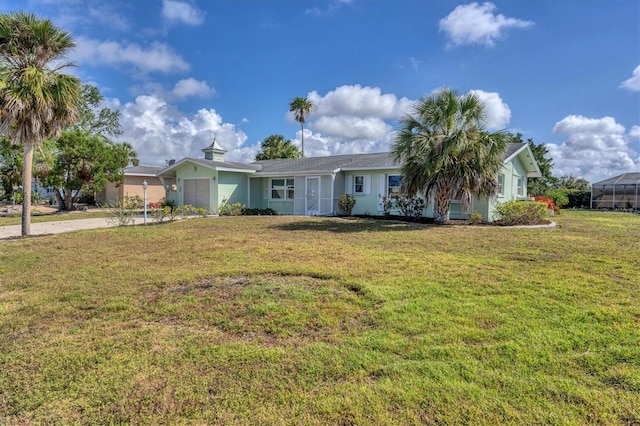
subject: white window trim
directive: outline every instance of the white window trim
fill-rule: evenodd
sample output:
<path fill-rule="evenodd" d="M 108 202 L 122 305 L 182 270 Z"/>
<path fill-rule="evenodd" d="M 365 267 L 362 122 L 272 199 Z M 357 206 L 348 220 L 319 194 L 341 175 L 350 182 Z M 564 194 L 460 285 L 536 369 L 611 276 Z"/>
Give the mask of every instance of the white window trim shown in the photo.
<path fill-rule="evenodd" d="M 270 200 L 283 201 L 287 200 L 288 201 L 293 201 L 295 198 L 295 181 L 293 177 L 288 178 L 283 176 L 282 178 L 278 177 L 279 178 L 271 178 L 269 181 L 269 191 L 268 195 Z M 277 198 L 273 197 L 273 190 L 283 190 L 284 198 Z M 284 186 L 275 186 L 274 188 L 273 182 L 276 180 L 283 180 Z M 292 189 L 294 197 L 289 197 L 289 192 Z M 293 183 L 289 186 L 288 184 L 289 179 Z"/>
<path fill-rule="evenodd" d="M 505 194 L 505 175 L 501 173 L 501 174 L 498 175 L 498 196 L 499 196 L 503 197 Z"/>

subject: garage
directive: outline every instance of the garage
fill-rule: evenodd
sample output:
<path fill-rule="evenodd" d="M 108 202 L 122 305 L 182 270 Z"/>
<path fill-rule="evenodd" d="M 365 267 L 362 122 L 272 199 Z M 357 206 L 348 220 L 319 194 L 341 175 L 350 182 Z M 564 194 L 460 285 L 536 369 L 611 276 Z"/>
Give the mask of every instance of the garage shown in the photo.
<path fill-rule="evenodd" d="M 210 178 L 203 178 L 201 179 L 184 179 L 184 205 L 191 205 L 195 207 L 201 207 L 210 208 Z"/>

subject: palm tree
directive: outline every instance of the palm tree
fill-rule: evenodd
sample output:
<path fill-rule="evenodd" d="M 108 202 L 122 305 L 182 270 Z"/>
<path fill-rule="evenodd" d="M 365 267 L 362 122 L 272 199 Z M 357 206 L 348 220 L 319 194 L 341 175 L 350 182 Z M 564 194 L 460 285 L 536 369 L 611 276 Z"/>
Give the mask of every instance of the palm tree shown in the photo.
<path fill-rule="evenodd" d="M 260 143 L 262 151 L 256 155 L 255 160 L 286 159 L 295 158 L 299 158 L 301 155 L 300 149 L 296 146 L 292 144 L 291 140 L 285 140 L 284 136 L 275 134 L 270 136 Z"/>
<path fill-rule="evenodd" d="M 306 118 L 314 107 L 313 103 L 306 98 L 296 97 L 290 102 L 289 107 L 289 111 L 294 113 L 295 120 L 300 123 L 301 127 L 301 145 L 302 157 L 304 157 L 304 124 Z"/>
<path fill-rule="evenodd" d="M 489 197 L 495 196 L 498 190 L 497 176 L 503 164 L 503 157 L 507 144 L 504 132 L 489 133 L 484 130 L 484 106 L 476 95 L 470 94 L 461 97 L 453 89 L 444 89 L 437 94 L 419 99 L 413 106 L 413 111 L 401 121 L 401 129 L 396 136 L 392 150 L 393 157 L 400 163 L 404 191 L 411 195 L 423 193 L 426 201 L 434 200 L 433 216 L 436 223 L 444 223 L 449 222 L 451 199 L 461 200 L 464 208 L 468 210 L 474 195 Z"/>
<path fill-rule="evenodd" d="M 0 15 L 0 133 L 10 138 L 14 144 L 23 146 L 24 158 L 22 174 L 23 194 L 22 227 L 22 235 L 30 235 L 30 201 L 34 147 L 39 145 L 43 140 L 57 136 L 63 127 L 74 122 L 77 117 L 77 104 L 80 93 L 80 82 L 77 78 L 60 73 L 61 69 L 73 64 L 64 61 L 65 56 L 75 45 L 71 36 L 66 32 L 54 26 L 49 20 L 36 18 L 35 15 L 21 12 Z"/>

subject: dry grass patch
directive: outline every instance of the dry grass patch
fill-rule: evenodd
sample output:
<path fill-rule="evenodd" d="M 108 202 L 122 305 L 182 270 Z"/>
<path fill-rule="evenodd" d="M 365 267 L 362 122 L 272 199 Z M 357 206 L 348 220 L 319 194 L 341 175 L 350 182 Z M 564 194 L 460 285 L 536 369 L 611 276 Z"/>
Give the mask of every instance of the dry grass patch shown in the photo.
<path fill-rule="evenodd" d="M 193 283 L 178 285 L 150 291 L 141 298 L 139 303 L 146 307 L 147 314 L 156 318 L 162 318 L 162 323 L 178 327 L 193 327 L 207 333 L 216 332 L 218 343 L 231 343 L 248 342 L 270 346 L 299 346 L 317 342 L 333 343 L 351 333 L 362 331 L 370 326 L 367 311 L 373 305 L 356 287 L 343 285 L 332 279 L 293 275 L 234 276 L 203 278 Z"/>

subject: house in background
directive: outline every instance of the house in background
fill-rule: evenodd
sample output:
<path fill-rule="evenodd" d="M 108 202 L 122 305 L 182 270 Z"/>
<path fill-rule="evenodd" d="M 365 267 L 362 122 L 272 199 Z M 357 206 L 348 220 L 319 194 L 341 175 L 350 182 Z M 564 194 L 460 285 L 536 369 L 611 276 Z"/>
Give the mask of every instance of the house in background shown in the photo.
<path fill-rule="evenodd" d="M 640 210 L 640 173 L 626 173 L 591 184 L 591 209 L 597 209 Z"/>
<path fill-rule="evenodd" d="M 250 164 L 229 162 L 224 159 L 226 151 L 214 141 L 210 146 L 204 149 L 204 158 L 185 158 L 160 171 L 157 175 L 166 191 L 166 199 L 179 204 L 189 204 L 216 212 L 219 205 L 224 202 L 245 204 L 248 208 L 271 208 L 281 214 L 304 215 L 331 215 L 340 213 L 338 201 L 342 194 L 351 194 L 357 199 L 352 214 L 383 214 L 381 196 L 400 193 L 401 179 L 398 165 L 389 153 L 358 154 L 259 161 Z M 495 200 L 474 199 L 470 210 L 466 211 L 454 200 L 451 210 L 451 218 L 458 219 L 468 218 L 470 212 L 477 211 L 489 222 L 495 219 L 496 203 L 527 198 L 527 179 L 542 176 L 528 144 L 508 144 L 503 167 L 499 176 L 500 192 Z M 432 216 L 432 205 L 427 205 L 424 214 L 428 217 Z"/>
<path fill-rule="evenodd" d="M 122 201 L 127 197 L 132 197 L 139 196 L 142 200 L 144 197 L 143 181 L 146 181 L 148 185 L 147 192 L 147 202 L 152 204 L 155 203 L 160 203 L 165 196 L 166 190 L 157 174 L 166 167 L 161 166 L 136 166 L 123 169 L 124 179 L 124 184 L 117 184 L 112 182 L 108 182 L 103 190 L 96 194 L 96 204 L 105 204 L 117 201 Z"/>

